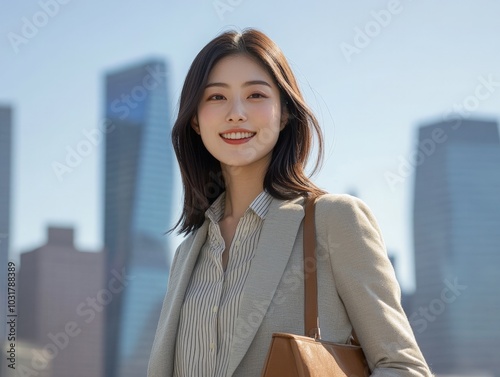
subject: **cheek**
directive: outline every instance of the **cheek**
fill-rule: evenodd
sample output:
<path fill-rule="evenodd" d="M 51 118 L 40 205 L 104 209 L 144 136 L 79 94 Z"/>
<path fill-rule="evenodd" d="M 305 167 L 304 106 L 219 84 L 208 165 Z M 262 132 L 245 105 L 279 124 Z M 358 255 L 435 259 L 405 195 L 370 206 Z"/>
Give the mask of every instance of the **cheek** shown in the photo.
<path fill-rule="evenodd" d="M 201 136 L 204 143 L 206 145 L 218 139 L 217 133 L 212 132 L 217 129 L 221 122 L 220 120 L 220 116 L 217 111 L 212 108 L 205 108 L 199 109 L 198 114 L 198 121 L 200 129 Z"/>
<path fill-rule="evenodd" d="M 256 108 L 253 114 L 256 120 L 257 118 L 261 123 L 266 124 L 271 128 L 275 126 L 280 124 L 280 112 L 278 106 L 266 106 L 264 107 Z"/>
<path fill-rule="evenodd" d="M 200 125 L 208 124 L 212 123 L 217 116 L 217 113 L 213 107 L 200 107 L 197 112 L 198 116 L 198 120 Z"/>
<path fill-rule="evenodd" d="M 259 132 L 257 136 L 257 140 L 259 144 L 263 145 L 275 144 L 279 136 L 280 129 L 280 121 L 281 123 L 279 107 L 275 106 L 258 109 L 260 110 L 254 114 L 255 118 L 259 121 L 261 127 Z"/>

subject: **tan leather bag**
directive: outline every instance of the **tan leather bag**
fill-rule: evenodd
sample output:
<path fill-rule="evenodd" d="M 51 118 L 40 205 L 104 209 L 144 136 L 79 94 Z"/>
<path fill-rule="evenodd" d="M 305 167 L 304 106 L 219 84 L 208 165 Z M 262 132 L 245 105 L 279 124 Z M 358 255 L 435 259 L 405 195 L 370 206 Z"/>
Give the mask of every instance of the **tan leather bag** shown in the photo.
<path fill-rule="evenodd" d="M 318 311 L 317 273 L 316 266 L 314 210 L 314 205 L 317 198 L 307 198 L 305 206 L 304 235 L 304 261 L 307 261 L 307 272 L 304 263 L 305 311 L 305 336 L 283 333 L 274 333 L 261 377 L 325 377 L 329 376 L 336 377 L 369 377 L 370 371 L 364 353 L 357 340 L 354 331 L 351 336 L 351 344 L 342 344 L 321 340 L 320 333 Z"/>

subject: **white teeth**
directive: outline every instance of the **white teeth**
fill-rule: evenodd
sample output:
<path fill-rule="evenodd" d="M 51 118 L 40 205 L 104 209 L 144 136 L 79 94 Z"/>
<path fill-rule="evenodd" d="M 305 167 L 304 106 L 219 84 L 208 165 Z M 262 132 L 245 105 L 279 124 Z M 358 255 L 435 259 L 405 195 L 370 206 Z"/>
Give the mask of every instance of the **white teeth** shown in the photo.
<path fill-rule="evenodd" d="M 226 139 L 237 139 L 248 138 L 254 135 L 256 133 L 244 132 L 238 132 L 234 133 L 231 133 L 221 134 L 222 137 Z"/>

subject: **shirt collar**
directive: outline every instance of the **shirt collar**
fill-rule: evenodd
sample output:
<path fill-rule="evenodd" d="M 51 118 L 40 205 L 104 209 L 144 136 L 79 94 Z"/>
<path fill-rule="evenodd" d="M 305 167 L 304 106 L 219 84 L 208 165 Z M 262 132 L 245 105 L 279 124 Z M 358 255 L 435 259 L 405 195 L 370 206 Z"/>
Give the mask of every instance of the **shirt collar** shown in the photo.
<path fill-rule="evenodd" d="M 251 210 L 258 216 L 263 220 L 264 220 L 266 216 L 273 198 L 267 191 L 265 188 L 252 202 L 249 206 L 244 215 L 250 210 Z M 224 213 L 225 201 L 225 196 L 226 192 L 225 191 L 219 195 L 219 196 L 205 212 L 205 217 L 210 219 L 212 222 L 217 223 L 222 219 Z"/>

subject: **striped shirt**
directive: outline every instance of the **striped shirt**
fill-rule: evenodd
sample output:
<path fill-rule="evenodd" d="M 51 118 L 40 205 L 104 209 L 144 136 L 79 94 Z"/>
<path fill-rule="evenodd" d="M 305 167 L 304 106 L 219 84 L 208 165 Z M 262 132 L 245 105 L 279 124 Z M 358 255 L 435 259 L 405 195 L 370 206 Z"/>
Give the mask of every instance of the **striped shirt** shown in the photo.
<path fill-rule="evenodd" d="M 188 285 L 181 310 L 174 359 L 174 377 L 214 377 L 225 376 L 228 366 L 232 337 L 244 286 L 259 239 L 263 223 L 273 197 L 264 189 L 254 200 L 239 221 L 230 247 L 226 270 L 223 270 L 222 256 L 225 246 L 219 225 L 224 213 L 225 199 L 225 192 L 221 194 L 206 212 L 204 216 L 210 220 L 207 239 L 202 247 Z"/>

